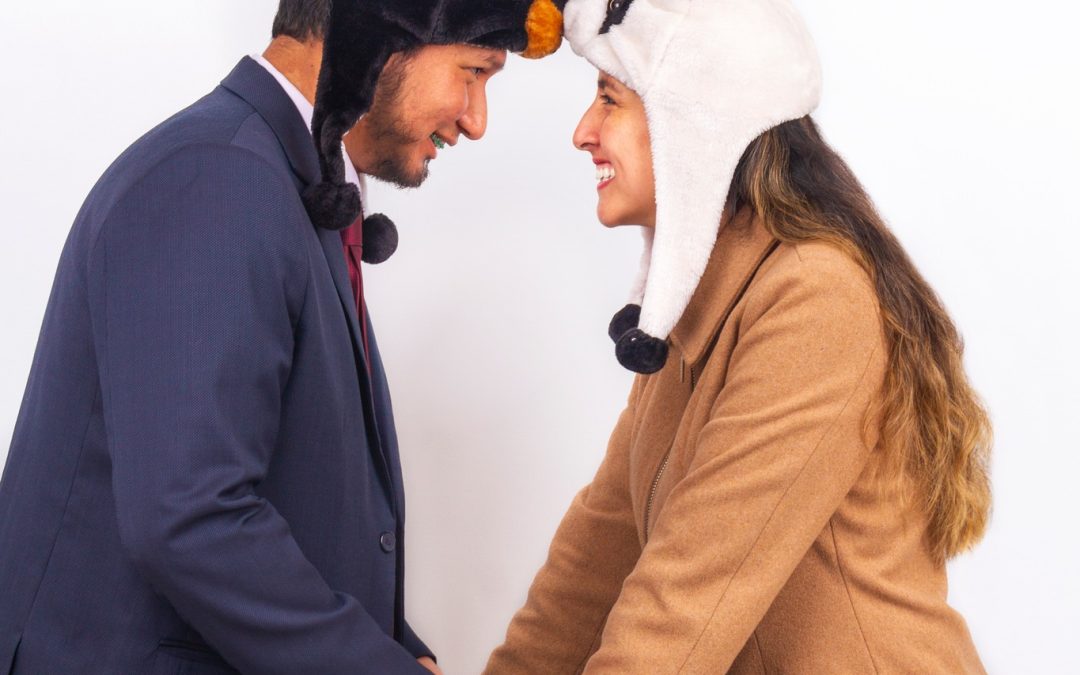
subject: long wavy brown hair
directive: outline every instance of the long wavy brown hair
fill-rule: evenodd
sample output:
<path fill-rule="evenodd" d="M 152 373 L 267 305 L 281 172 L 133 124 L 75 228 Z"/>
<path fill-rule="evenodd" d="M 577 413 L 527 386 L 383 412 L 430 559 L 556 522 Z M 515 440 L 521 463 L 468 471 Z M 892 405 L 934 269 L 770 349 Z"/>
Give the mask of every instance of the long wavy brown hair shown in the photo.
<path fill-rule="evenodd" d="M 935 292 L 919 273 L 846 163 L 827 145 L 810 116 L 779 125 L 759 136 L 743 154 L 732 185 L 733 206 L 751 205 L 775 239 L 790 243 L 826 240 L 848 252 L 865 270 L 875 285 L 888 351 L 888 365 L 882 393 L 880 443 L 888 470 L 882 473 L 902 482 L 905 494 L 918 500 L 928 519 L 927 543 L 933 556 L 941 562 L 973 546 L 983 536 L 989 517 L 991 498 L 988 465 L 992 431 L 988 416 L 963 371 L 963 341 Z"/>

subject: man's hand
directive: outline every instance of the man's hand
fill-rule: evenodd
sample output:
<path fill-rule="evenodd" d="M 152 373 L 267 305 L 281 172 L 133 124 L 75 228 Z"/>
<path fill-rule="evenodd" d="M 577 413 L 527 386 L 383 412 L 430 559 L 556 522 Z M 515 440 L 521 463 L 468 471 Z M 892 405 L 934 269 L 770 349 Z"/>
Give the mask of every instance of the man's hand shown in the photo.
<path fill-rule="evenodd" d="M 439 667 L 430 657 L 422 657 L 418 659 L 419 664 L 426 668 L 430 671 L 436 675 L 443 675 L 443 671 Z"/>

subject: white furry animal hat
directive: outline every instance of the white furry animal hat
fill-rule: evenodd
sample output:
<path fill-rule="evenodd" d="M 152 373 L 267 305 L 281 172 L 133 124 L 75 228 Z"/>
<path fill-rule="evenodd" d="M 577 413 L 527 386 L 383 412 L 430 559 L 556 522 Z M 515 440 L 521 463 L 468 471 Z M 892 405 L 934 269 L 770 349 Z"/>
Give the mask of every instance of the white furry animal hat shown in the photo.
<path fill-rule="evenodd" d="M 615 315 L 610 331 L 620 363 L 637 373 L 660 371 L 667 359 L 667 339 L 688 305 L 710 259 L 737 164 L 751 142 L 768 129 L 811 113 L 819 104 L 822 79 L 818 54 L 807 29 L 789 0 L 568 0 L 564 12 L 565 36 L 575 52 L 635 91 L 643 100 L 648 120 L 656 188 L 656 228 L 645 232 L 646 243 L 641 272 L 629 305 Z"/>

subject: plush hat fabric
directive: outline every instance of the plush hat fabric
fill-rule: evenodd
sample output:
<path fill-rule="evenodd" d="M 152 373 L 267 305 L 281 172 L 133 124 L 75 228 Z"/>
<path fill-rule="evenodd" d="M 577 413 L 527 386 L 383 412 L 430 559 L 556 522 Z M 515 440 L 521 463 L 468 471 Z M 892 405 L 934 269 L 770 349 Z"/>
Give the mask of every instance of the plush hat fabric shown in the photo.
<path fill-rule="evenodd" d="M 319 227 L 336 230 L 350 226 L 362 212 L 359 191 L 346 181 L 341 139 L 371 107 L 378 79 L 391 54 L 426 45 L 466 44 L 514 51 L 533 59 L 555 52 L 562 40 L 562 7 L 566 0 L 335 0 L 332 4 L 312 124 L 323 180 L 309 187 L 303 198 L 311 220 Z M 365 240 L 396 239 L 392 221 L 380 214 L 379 222 L 365 223 Z"/>
<path fill-rule="evenodd" d="M 569 0 L 564 8 L 566 37 L 574 51 L 642 96 L 648 120 L 656 188 L 656 230 L 645 230 L 646 251 L 629 306 L 618 312 L 610 328 L 620 363 L 635 372 L 652 373 L 666 363 L 668 336 L 684 312 L 707 266 L 738 162 L 750 143 L 765 130 L 813 112 L 820 99 L 822 79 L 817 51 L 803 21 L 788 0 Z"/>

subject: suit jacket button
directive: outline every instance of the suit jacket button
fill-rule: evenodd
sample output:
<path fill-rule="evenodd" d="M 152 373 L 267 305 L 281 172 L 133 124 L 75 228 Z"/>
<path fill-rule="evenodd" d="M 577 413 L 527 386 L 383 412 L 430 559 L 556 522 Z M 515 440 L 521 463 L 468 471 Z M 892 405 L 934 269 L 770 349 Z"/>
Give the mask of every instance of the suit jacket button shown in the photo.
<path fill-rule="evenodd" d="M 396 537 L 394 533 L 390 532 L 384 532 L 380 537 L 380 545 L 383 551 L 387 553 L 390 553 L 394 551 L 396 547 Z"/>

